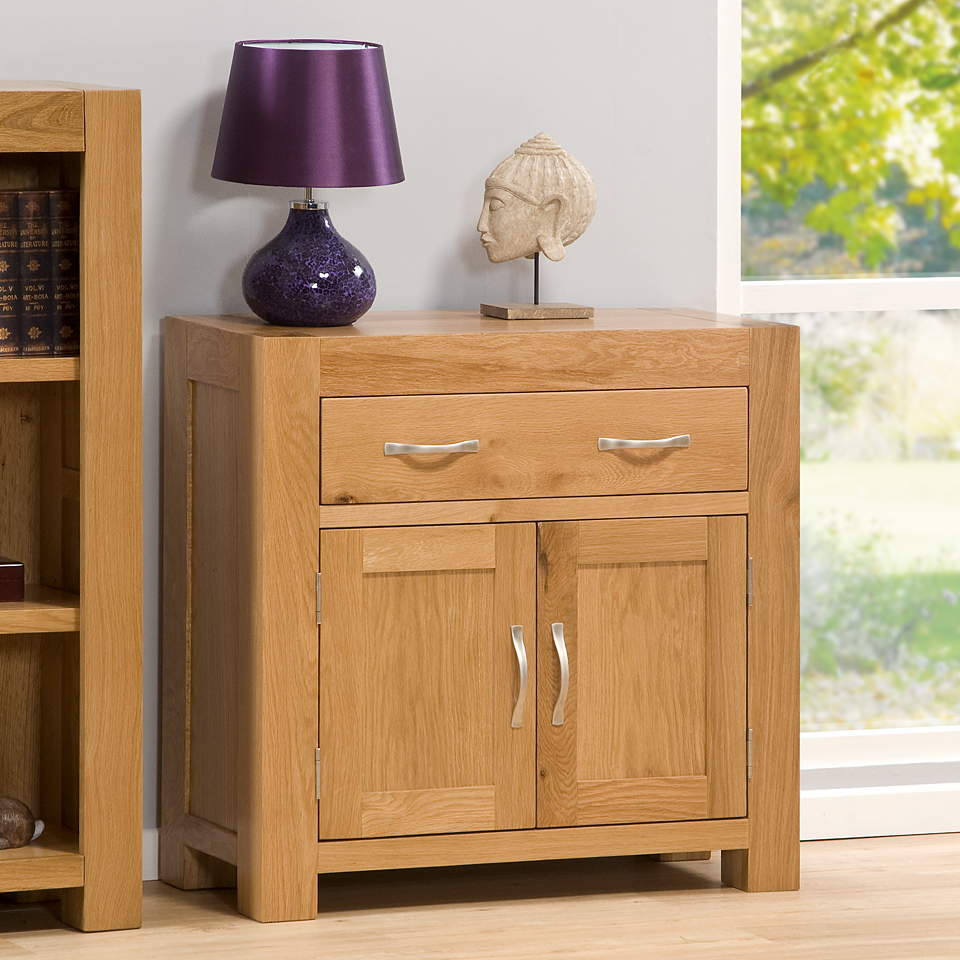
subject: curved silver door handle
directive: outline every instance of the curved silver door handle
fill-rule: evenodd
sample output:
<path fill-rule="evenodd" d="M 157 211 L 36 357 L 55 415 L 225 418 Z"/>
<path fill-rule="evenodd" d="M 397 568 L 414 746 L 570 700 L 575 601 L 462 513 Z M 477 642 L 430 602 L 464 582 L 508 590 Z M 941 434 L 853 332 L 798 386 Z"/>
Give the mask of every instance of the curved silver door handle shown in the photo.
<path fill-rule="evenodd" d="M 562 623 L 553 623 L 552 628 L 553 638 L 560 664 L 561 676 L 560 690 L 555 705 L 552 718 L 552 725 L 558 726 L 564 723 L 564 709 L 568 691 L 570 674 L 568 657 L 564 639 Z"/>
<path fill-rule="evenodd" d="M 512 625 L 511 629 L 512 639 L 518 662 L 520 677 L 520 685 L 511 722 L 511 728 L 522 728 L 523 713 L 528 684 L 528 668 L 523 637 L 523 625 Z"/>
<path fill-rule="evenodd" d="M 430 445 L 391 443 L 384 443 L 384 456 L 414 454 L 479 453 L 479 440 L 469 440 L 461 442 L 449 444 Z"/>
<path fill-rule="evenodd" d="M 598 451 L 617 449 L 641 449 L 677 447 L 686 448 L 690 446 L 690 434 L 666 438 L 649 440 L 633 440 L 610 438 L 598 438 Z"/>

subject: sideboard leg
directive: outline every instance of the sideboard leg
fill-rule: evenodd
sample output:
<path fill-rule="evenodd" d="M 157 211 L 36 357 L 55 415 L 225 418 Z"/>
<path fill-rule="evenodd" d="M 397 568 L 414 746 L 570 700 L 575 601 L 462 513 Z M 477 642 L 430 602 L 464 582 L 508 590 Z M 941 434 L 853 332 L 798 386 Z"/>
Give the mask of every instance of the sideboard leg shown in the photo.
<path fill-rule="evenodd" d="M 248 343 L 241 365 L 240 515 L 246 518 L 240 531 L 241 593 L 247 608 L 241 632 L 238 676 L 240 696 L 238 823 L 238 906 L 241 912 L 260 921 L 308 920 L 316 916 L 318 820 L 315 777 L 319 703 L 316 578 L 319 567 L 319 375 L 313 338 L 290 341 L 261 339 Z"/>

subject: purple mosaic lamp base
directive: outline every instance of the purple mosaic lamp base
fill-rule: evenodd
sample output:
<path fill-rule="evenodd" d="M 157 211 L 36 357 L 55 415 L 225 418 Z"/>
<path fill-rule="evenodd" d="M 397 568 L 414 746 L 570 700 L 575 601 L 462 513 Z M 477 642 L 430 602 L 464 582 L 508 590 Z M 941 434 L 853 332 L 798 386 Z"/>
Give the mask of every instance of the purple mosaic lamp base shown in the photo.
<path fill-rule="evenodd" d="M 252 256 L 243 273 L 242 292 L 249 307 L 257 316 L 271 324 L 310 327 L 350 325 L 371 308 L 376 295 L 376 280 L 369 263 L 360 251 L 338 234 L 331 221 L 325 205 L 308 200 L 292 203 L 287 221 L 280 233 Z"/>

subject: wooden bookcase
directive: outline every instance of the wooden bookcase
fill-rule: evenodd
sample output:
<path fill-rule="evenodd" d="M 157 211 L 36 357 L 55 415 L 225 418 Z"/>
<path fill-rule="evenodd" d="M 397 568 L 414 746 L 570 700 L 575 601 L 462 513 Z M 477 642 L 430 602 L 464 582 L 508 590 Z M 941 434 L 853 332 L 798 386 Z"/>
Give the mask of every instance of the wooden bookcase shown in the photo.
<path fill-rule="evenodd" d="M 237 881 L 239 910 L 262 921 L 314 917 L 318 873 L 487 862 L 639 854 L 687 857 L 721 849 L 723 881 L 750 891 L 796 889 L 799 881 L 798 328 L 687 311 L 599 310 L 593 320 L 503 322 L 463 312 L 371 313 L 349 328 L 310 330 L 271 327 L 245 317 L 170 317 L 165 326 L 163 765 L 161 879 L 188 889 Z M 601 438 L 657 441 L 651 449 L 610 448 Z"/>
<path fill-rule="evenodd" d="M 43 898 L 61 898 L 63 921 L 86 931 L 140 926 L 142 887 L 142 333 L 139 91 L 71 85 L 0 81 L 0 189 L 74 187 L 81 191 L 81 350 L 79 358 L 0 358 L 0 553 L 24 562 L 28 595 L 22 603 L 0 603 L 0 794 L 21 798 L 47 825 L 42 837 L 25 848 L 0 851 L 0 892 L 44 891 Z"/>

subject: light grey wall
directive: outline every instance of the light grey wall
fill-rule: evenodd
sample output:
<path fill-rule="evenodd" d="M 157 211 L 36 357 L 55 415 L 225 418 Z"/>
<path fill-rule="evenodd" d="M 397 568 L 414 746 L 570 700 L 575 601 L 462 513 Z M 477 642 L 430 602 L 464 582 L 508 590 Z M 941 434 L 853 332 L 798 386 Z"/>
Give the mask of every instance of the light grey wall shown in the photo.
<path fill-rule="evenodd" d="M 245 312 L 238 285 L 246 257 L 281 227 L 291 191 L 214 182 L 209 173 L 233 44 L 242 39 L 303 37 L 371 40 L 385 47 L 407 181 L 397 186 L 324 192 L 338 230 L 367 254 L 377 274 L 379 309 L 475 308 L 482 299 L 525 300 L 530 298 L 530 262 L 489 265 L 475 229 L 487 174 L 521 142 L 544 130 L 584 164 L 595 178 L 599 200 L 594 222 L 561 262 L 542 264 L 542 297 L 603 307 L 685 305 L 714 310 L 717 300 L 717 1 L 713 0 L 359 0 L 339 4 L 302 0 L 82 0 L 7 0 L 0 29 L 0 77 L 27 80 L 65 80 L 142 89 L 143 106 L 145 477 L 145 873 L 153 876 L 158 758 L 158 667 L 161 318 L 168 313 Z"/>

